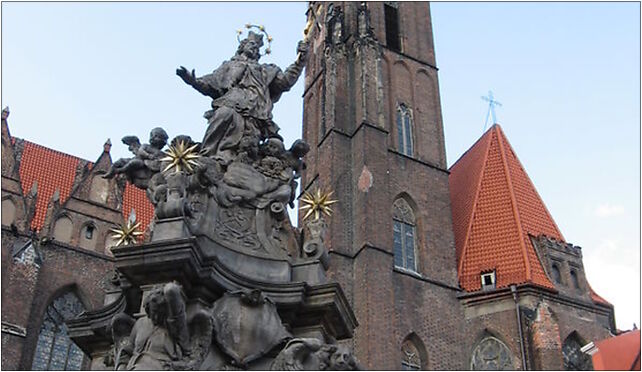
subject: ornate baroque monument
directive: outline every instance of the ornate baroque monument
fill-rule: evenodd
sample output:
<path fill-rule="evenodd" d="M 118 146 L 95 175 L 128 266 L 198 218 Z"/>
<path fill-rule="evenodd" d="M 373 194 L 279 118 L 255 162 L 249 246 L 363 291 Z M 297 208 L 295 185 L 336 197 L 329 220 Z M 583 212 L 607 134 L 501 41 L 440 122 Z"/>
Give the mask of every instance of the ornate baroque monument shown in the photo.
<path fill-rule="evenodd" d="M 277 125 L 272 120 L 272 105 L 295 84 L 305 65 L 308 53 L 307 40 L 299 42 L 297 60 L 283 71 L 275 65 L 259 63 L 265 30 L 262 26 L 248 25 L 248 36 L 242 40 L 235 55 L 210 74 L 199 77 L 182 66 L 175 73 L 200 93 L 212 98 L 212 109 L 204 113 L 209 127 L 200 143 L 180 134 L 172 139 L 167 150 L 163 151 L 169 138 L 162 128 L 152 129 L 148 145 L 131 136 L 122 138 L 135 156 L 116 161 L 105 177 L 124 176 L 137 187 L 145 190 L 155 209 L 155 222 L 149 243 L 138 244 L 135 220 L 115 230 L 123 246 L 113 249 L 118 276 L 115 280 L 120 288 L 109 305 L 68 322 L 70 336 L 92 359 L 92 368 L 124 370 L 275 369 L 281 370 L 358 369 L 358 364 L 350 352 L 336 341 L 351 338 L 357 322 L 340 286 L 326 279 L 327 253 L 323 241 L 325 223 L 323 214 L 332 202 L 326 193 L 307 194 L 305 200 L 309 218 L 300 232 L 291 225 L 285 208 L 294 201 L 297 180 L 305 166 L 302 157 L 310 150 L 306 142 L 297 139 L 287 151 Z"/>

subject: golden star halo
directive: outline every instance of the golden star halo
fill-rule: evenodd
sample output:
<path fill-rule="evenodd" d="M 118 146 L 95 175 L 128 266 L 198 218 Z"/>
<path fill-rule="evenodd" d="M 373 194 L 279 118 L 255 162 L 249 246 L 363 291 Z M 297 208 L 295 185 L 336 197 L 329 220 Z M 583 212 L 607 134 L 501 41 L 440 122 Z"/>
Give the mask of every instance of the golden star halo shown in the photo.
<path fill-rule="evenodd" d="M 139 236 L 143 235 L 143 232 L 139 231 L 140 222 L 135 222 L 130 221 L 120 226 L 109 229 L 113 233 L 112 238 L 117 239 L 116 246 L 136 244 Z"/>
<path fill-rule="evenodd" d="M 333 191 L 325 192 L 318 188 L 314 193 L 305 192 L 305 193 L 300 200 L 303 205 L 299 209 L 303 211 L 308 210 L 302 219 L 304 220 L 314 214 L 314 220 L 318 220 L 323 213 L 330 217 L 333 211 L 329 206 L 337 202 L 337 200 L 331 200 L 330 197 L 333 193 Z"/>
<path fill-rule="evenodd" d="M 164 173 L 174 168 L 176 172 L 180 172 L 184 168 L 187 172 L 192 173 L 194 169 L 193 167 L 198 165 L 198 160 L 200 156 L 195 150 L 198 145 L 196 144 L 189 147 L 187 145 L 183 140 L 175 146 L 170 146 L 168 150 L 165 153 L 166 157 L 162 158 L 161 161 L 166 161 L 171 163 L 162 171 Z"/>

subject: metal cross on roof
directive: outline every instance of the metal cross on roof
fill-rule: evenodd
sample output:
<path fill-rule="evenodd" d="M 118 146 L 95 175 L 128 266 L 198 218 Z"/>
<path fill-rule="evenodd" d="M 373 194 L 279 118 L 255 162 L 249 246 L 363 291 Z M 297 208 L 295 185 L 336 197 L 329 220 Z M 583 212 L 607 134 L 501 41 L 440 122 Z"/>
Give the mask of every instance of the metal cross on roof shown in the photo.
<path fill-rule="evenodd" d="M 496 119 L 495 106 L 497 106 L 501 107 L 502 105 L 500 102 L 495 100 L 492 91 L 489 90 L 487 98 L 486 96 L 482 96 L 481 98 L 486 101 L 489 102 L 489 107 L 483 131 L 485 132 L 488 122 L 489 118 L 491 118 L 492 122 L 492 124 L 494 124 L 498 121 Z"/>

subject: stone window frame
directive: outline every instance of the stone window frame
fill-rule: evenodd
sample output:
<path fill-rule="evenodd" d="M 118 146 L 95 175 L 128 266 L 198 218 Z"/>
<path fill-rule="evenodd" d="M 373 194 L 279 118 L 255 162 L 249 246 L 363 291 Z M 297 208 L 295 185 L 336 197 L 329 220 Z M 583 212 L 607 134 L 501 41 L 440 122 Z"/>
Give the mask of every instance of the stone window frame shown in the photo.
<path fill-rule="evenodd" d="M 565 284 L 563 279 L 561 267 L 563 266 L 563 263 L 559 261 L 553 259 L 551 263 L 551 279 L 553 280 L 554 284 L 564 285 Z"/>
<path fill-rule="evenodd" d="M 475 354 L 482 345 L 483 343 L 490 342 L 497 342 L 500 348 L 500 353 L 506 350 L 508 359 L 507 360 L 508 364 L 504 370 L 515 370 L 514 363 L 514 357 L 513 353 L 509 347 L 500 338 L 489 332 L 484 332 L 484 335 L 475 343 L 470 356 L 470 361 L 469 370 L 476 370 L 474 363 Z"/>
<path fill-rule="evenodd" d="M 397 105 L 395 117 L 395 124 L 397 131 L 397 147 L 399 152 L 409 157 L 414 157 L 414 121 L 412 109 L 405 102 L 398 102 Z"/>
<path fill-rule="evenodd" d="M 428 359 L 426 349 L 423 343 L 416 333 L 413 332 L 406 336 L 402 342 L 399 350 L 401 355 L 401 370 L 423 370 L 428 368 Z"/>
<path fill-rule="evenodd" d="M 85 236 L 83 237 L 88 240 L 92 240 L 97 239 L 97 233 L 98 229 L 96 225 L 93 221 L 89 221 L 84 223 L 81 227 L 80 232 L 81 236 L 84 232 Z M 83 230 L 89 227 L 91 227 L 90 237 L 87 237 L 87 232 Z"/>
<path fill-rule="evenodd" d="M 87 309 L 80 298 L 74 290 L 68 289 L 53 298 L 44 310 L 42 322 L 39 330 L 31 366 L 31 370 L 82 370 L 85 357 L 84 353 L 69 337 L 65 323 L 68 320 L 76 317 Z"/>
<path fill-rule="evenodd" d="M 569 265 L 569 269 L 570 285 L 571 283 L 573 289 L 579 291 L 583 290 L 583 288 L 580 282 L 579 274 L 580 270 L 579 268 L 574 266 L 575 265 Z"/>
<path fill-rule="evenodd" d="M 592 358 L 587 354 L 581 351 L 582 346 L 587 344 L 584 338 L 575 330 L 571 331 L 562 342 L 562 348 L 563 366 L 564 370 L 586 370 L 586 368 L 582 368 L 581 365 L 580 368 L 569 368 L 570 358 L 573 354 L 574 355 L 578 356 L 585 367 L 588 366 L 588 370 L 593 370 Z M 567 345 L 572 344 L 570 343 L 574 343 L 572 350 Z"/>
<path fill-rule="evenodd" d="M 489 270 L 487 271 L 482 271 L 480 275 L 481 285 L 482 290 L 488 290 L 495 289 L 497 281 L 496 270 Z M 486 279 L 490 279 L 491 283 L 486 284 Z"/>
<path fill-rule="evenodd" d="M 399 2 L 395 1 L 387 1 L 383 3 L 384 32 L 387 48 L 398 53 L 403 53 L 404 49 L 401 22 Z M 399 45 L 391 45 L 390 40 L 396 36 L 396 43 Z M 396 30 L 392 30 L 388 27 L 393 25 L 396 26 Z M 396 35 L 392 35 L 394 31 L 396 31 Z M 389 22 L 394 22 L 394 24 L 389 24 Z M 390 17 L 395 17 L 395 19 L 388 18 Z"/>
<path fill-rule="evenodd" d="M 411 206 L 403 197 L 398 197 L 393 204 L 393 245 L 394 267 L 415 273 L 418 273 L 417 252 L 417 239 L 416 228 L 417 224 L 414 212 Z M 407 239 L 411 238 L 410 245 Z M 408 262 L 410 257 L 413 262 Z M 411 256 L 409 250 L 412 249 Z"/>

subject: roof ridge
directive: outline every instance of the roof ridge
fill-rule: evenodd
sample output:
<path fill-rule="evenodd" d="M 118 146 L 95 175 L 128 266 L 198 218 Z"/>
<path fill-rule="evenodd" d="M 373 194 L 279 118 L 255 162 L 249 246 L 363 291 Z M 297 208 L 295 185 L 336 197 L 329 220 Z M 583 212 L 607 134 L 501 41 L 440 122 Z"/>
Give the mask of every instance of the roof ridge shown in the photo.
<path fill-rule="evenodd" d="M 525 175 L 525 179 L 528 183 L 531 189 L 535 194 L 537 198 L 541 203 L 541 205 L 549 220 L 553 225 L 556 231 L 563 242 L 567 243 L 565 238 L 557 224 L 548 209 L 546 204 L 540 195 L 525 169 L 519 158 L 515 154 L 515 160 Z M 508 145 L 514 154 L 514 151 L 507 138 L 502 132 L 502 136 L 505 140 Z"/>
<path fill-rule="evenodd" d="M 524 228 L 521 221 L 519 208 L 518 207 L 515 192 L 513 186 L 513 182 L 507 160 L 504 146 L 502 142 L 503 133 L 500 128 L 496 128 L 496 133 L 497 131 L 499 149 L 505 173 L 514 215 L 517 226 L 521 249 L 523 254 L 526 277 L 526 280 L 532 282 L 533 280 L 528 255 L 524 241 L 524 237 L 523 233 Z"/>
<path fill-rule="evenodd" d="M 486 147 L 484 151 L 484 157 L 482 162 L 480 162 L 481 168 L 478 180 L 473 203 L 471 209 L 471 213 L 466 231 L 466 235 L 463 241 L 461 256 L 459 257 L 458 268 L 458 277 L 461 278 L 462 276 L 463 264 L 465 260 L 467 243 L 471 232 L 477 204 L 481 190 L 481 184 L 484 177 L 484 171 L 492 141 L 492 135 L 490 129 L 468 150 L 457 161 L 453 166 L 460 160 L 473 148 L 479 143 L 482 144 L 481 140 L 487 137 L 485 145 Z"/>

